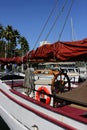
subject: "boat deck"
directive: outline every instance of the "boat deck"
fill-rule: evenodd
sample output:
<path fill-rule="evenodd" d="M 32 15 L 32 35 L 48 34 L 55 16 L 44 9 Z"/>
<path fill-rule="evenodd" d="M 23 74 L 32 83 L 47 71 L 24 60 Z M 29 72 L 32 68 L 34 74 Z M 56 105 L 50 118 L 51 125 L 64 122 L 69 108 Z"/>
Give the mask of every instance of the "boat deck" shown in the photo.
<path fill-rule="evenodd" d="M 85 107 L 80 106 L 72 104 L 70 104 L 60 107 L 55 108 L 49 105 L 39 101 L 35 100 L 35 98 L 33 97 L 28 96 L 25 92 L 26 92 L 27 88 L 23 87 L 23 86 L 22 82 L 20 86 L 19 85 L 20 82 L 18 82 L 18 84 L 14 82 L 14 83 L 11 87 L 11 83 L 9 87 L 9 82 L 5 82 L 8 84 L 7 91 L 6 91 L 2 89 L 4 88 L 0 89 L 1 93 L 5 95 L 5 97 L 9 97 L 7 98 L 9 99 L 15 103 L 19 106 L 21 107 L 19 108 L 23 107 L 26 111 L 27 110 L 35 112 L 35 114 L 41 117 L 41 118 L 48 119 L 47 116 L 49 117 L 49 121 L 52 122 L 53 122 L 58 125 L 60 121 L 61 123 L 62 121 L 62 125 L 63 125 L 63 121 L 67 122 L 66 121 L 67 118 L 67 120 L 72 122 L 72 121 L 79 125 L 80 124 L 82 124 L 81 128 L 83 126 L 86 127 L 87 121 L 87 108 Z M 76 127 L 70 124 L 66 124 L 74 127 Z M 40 106 L 41 111 L 38 109 Z M 25 101 L 26 103 L 28 105 L 25 105 Z M 35 106 L 33 109 L 32 106 Z M 43 111 L 41 110 L 45 110 L 45 112 Z M 43 113 L 40 115 L 38 114 Z M 21 100 L 21 101 L 19 100 L 20 98 Z M 53 118 L 52 116 L 53 113 Z M 8 94 L 7 92 L 8 90 Z M 54 118 L 55 116 L 55 120 Z M 30 105 L 31 104 L 33 105 Z M 56 117 L 57 116 L 59 117 Z"/>
<path fill-rule="evenodd" d="M 31 102 L 38 104 L 36 105 L 40 105 L 45 108 L 55 112 L 56 113 L 63 114 L 61 115 L 68 116 L 70 118 L 71 118 L 80 122 L 86 123 L 87 125 L 87 107 L 85 107 L 73 104 L 66 105 L 62 107 L 54 108 L 51 106 L 45 104 L 44 106 L 44 103 L 40 102 L 36 102 L 35 99 L 31 98 L 26 95 L 22 93 L 21 94 L 22 90 L 23 89 L 23 92 L 25 90 L 26 92 L 26 88 L 21 88 L 16 89 L 18 88 L 11 90 L 11 92 L 23 98 L 28 101 L 33 101 Z"/>

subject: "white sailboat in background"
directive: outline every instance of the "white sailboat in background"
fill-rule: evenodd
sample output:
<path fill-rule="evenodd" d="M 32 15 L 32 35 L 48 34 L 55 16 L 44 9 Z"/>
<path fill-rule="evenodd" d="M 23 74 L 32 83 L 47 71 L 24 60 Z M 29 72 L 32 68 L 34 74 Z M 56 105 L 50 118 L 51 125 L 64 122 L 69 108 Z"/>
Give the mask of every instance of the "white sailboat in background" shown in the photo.
<path fill-rule="evenodd" d="M 80 80 L 79 78 L 80 81 L 85 81 L 87 78 L 87 69 L 86 62 L 79 61 L 81 62 L 76 62 L 77 65 L 79 70 L 79 76 Z M 77 39 L 76 33 L 74 27 L 72 17 L 71 19 L 71 23 L 72 37 L 72 41 L 76 41 Z"/>

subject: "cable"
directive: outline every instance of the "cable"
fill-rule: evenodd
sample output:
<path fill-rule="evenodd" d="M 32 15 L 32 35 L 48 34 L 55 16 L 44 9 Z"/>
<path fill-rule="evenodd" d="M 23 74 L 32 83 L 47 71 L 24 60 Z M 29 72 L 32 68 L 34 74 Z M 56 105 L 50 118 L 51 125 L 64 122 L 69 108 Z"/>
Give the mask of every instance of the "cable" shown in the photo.
<path fill-rule="evenodd" d="M 58 40 L 59 42 L 61 37 L 65 26 L 69 15 L 73 4 L 74 0 L 72 0 L 68 13 L 65 19 L 65 21 L 61 31 L 59 35 L 59 38 Z"/>
<path fill-rule="evenodd" d="M 33 50 L 35 48 L 43 32 L 49 20 L 52 15 L 53 11 L 54 12 L 56 5 L 57 7 L 58 0 L 56 0 L 55 4 L 47 19 L 46 22 L 43 27 L 42 30 L 39 35 L 37 40 L 36 40 Z"/>
<path fill-rule="evenodd" d="M 55 20 L 48 33 L 45 39 L 46 41 L 49 36 L 50 34 L 51 31 L 52 33 L 52 30 L 56 23 L 58 19 L 61 15 L 61 14 L 63 11 L 67 2 L 67 1 L 68 0 L 64 1 L 64 3 L 60 11 L 60 12 L 57 16 Z"/>

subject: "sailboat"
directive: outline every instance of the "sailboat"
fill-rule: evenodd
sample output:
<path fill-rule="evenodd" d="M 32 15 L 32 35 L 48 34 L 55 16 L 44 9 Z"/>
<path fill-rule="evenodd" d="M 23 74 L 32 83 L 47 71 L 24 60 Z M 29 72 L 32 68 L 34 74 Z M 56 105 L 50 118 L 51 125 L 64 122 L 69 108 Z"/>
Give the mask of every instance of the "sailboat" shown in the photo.
<path fill-rule="evenodd" d="M 0 78 L 0 115 L 4 120 L 7 124 L 11 130 L 45 130 L 43 129 L 49 130 L 47 129 L 54 130 L 74 130 L 78 129 L 80 130 L 87 129 L 87 81 L 86 81 L 76 88 L 75 89 L 71 89 L 69 79 L 66 73 L 64 73 L 60 70 L 54 71 L 56 70 L 45 70 L 37 72 L 45 75 L 45 78 L 39 77 L 35 80 L 34 81 L 33 75 L 37 74 L 38 73 L 33 73 L 29 67 L 26 71 L 24 78 L 22 78 L 23 83 L 22 81 L 21 83 L 21 77 L 19 76 L 14 76 L 12 72 L 11 74 L 6 76 L 6 75 Z M 82 40 L 77 41 L 67 42 L 58 41 L 52 44 L 46 44 L 37 48 L 37 49 L 30 51 L 25 55 L 22 57 L 4 58 L 0 58 L 0 63 L 17 63 L 25 63 L 28 61 L 29 64 L 34 63 L 52 62 L 69 61 L 79 61 L 81 60 L 86 61 L 87 53 L 87 38 Z M 24 84 L 27 84 L 26 81 L 29 81 L 29 86 L 25 86 Z"/>
<path fill-rule="evenodd" d="M 1 99 L 0 106 L 0 114 L 2 118 L 3 118 L 10 128 L 12 130 L 30 130 L 34 129 L 35 130 L 39 130 L 48 129 L 48 125 L 50 130 L 51 129 L 55 130 L 62 129 L 68 129 L 72 130 L 79 129 L 87 129 L 87 92 L 87 81 L 83 83 L 79 87 L 74 89 L 66 88 L 67 81 L 65 82 L 64 76 L 62 80 L 61 79 L 57 80 L 62 82 L 57 83 L 57 88 L 55 87 L 54 82 L 52 82 L 51 78 L 40 79 L 36 79 L 34 88 L 29 87 L 31 86 L 25 87 L 21 81 L 20 79 L 19 82 L 16 81 L 17 79 L 12 78 L 4 79 L 4 76 L 0 81 L 0 101 Z M 56 51 L 60 50 L 64 50 L 64 53 L 55 53 L 56 60 L 62 60 L 60 61 L 71 60 L 73 56 L 76 60 L 79 59 L 80 61 L 80 58 L 84 60 L 84 55 L 87 56 L 87 44 L 87 40 L 83 38 L 83 40 L 71 42 L 67 43 L 68 42 L 61 42 L 61 45 L 62 44 L 60 49 L 57 48 L 57 44 L 59 48 L 59 42 L 49 45 L 44 45 L 38 48 L 38 50 L 35 50 L 24 56 L 24 60 L 28 58 L 26 57 L 27 55 L 30 60 L 29 62 L 40 61 L 44 62 L 46 59 L 51 61 L 54 60 L 52 55 L 53 50 L 51 47 L 53 48 L 54 44 L 56 44 Z M 58 75 L 61 77 L 62 73 L 56 73 L 58 74 L 54 76 L 55 82 Z M 65 47 L 68 46 L 68 50 L 65 51 L 63 47 L 67 48 Z M 53 72 L 49 72 L 47 75 L 51 76 Z M 51 49 L 47 49 L 48 51 L 45 50 L 48 46 Z M 72 51 L 73 52 L 68 54 L 67 56 L 68 52 Z M 9 59 L 9 63 L 10 62 L 12 61 L 13 62 L 12 58 L 11 61 Z M 78 51 L 75 54 L 74 51 Z M 80 52 L 77 50 L 81 50 Z M 42 59 L 40 58 L 43 57 Z M 51 86 L 54 85 L 53 87 Z"/>

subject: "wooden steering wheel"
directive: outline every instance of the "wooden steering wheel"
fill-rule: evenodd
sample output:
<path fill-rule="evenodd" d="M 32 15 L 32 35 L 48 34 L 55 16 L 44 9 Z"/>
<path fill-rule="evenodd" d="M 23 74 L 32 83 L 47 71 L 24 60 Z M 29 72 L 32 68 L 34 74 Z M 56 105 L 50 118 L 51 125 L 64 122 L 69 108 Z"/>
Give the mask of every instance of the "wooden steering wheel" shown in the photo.
<path fill-rule="evenodd" d="M 62 72 L 57 73 L 59 74 L 54 75 L 54 78 L 52 80 L 51 92 L 56 94 L 60 92 L 60 93 L 68 91 L 71 89 L 70 82 L 70 80 L 67 74 Z"/>

